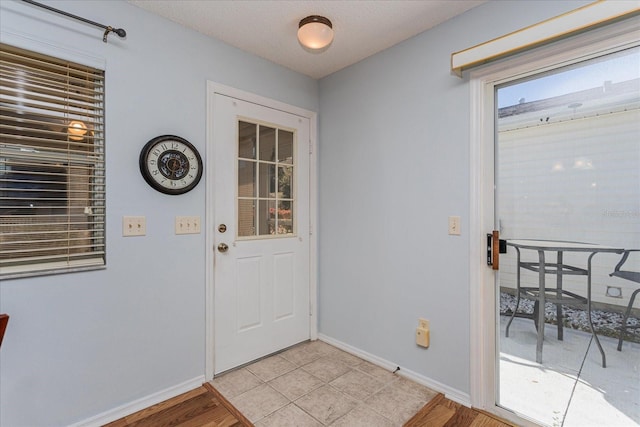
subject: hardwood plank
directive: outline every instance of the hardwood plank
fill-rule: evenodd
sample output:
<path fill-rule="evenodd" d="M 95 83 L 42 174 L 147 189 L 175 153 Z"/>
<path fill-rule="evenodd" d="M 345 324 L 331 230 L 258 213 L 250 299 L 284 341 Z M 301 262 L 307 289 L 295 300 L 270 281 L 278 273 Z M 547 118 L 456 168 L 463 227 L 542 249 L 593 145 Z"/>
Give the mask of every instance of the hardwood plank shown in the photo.
<path fill-rule="evenodd" d="M 418 426 L 443 427 L 455 416 L 456 411 L 443 405 L 437 405 L 430 411 L 421 419 L 419 424 L 415 424 Z"/>
<path fill-rule="evenodd" d="M 438 394 L 404 425 L 404 427 L 513 427 L 513 425 L 502 421 L 488 413 L 472 409 L 448 399 L 442 394 Z"/>
<path fill-rule="evenodd" d="M 485 415 L 480 412 L 475 419 L 469 427 L 497 427 L 504 426 L 504 424 L 491 417 Z"/>
<path fill-rule="evenodd" d="M 481 409 L 476 409 L 479 413 L 480 414 L 492 419 L 498 423 L 499 424 L 495 424 L 499 426 L 514 427 L 518 427 L 517 425 L 499 417 L 499 416 L 496 415 Z"/>
<path fill-rule="evenodd" d="M 106 425 L 106 427 L 168 427 L 172 426 L 191 427 L 252 427 L 252 423 L 244 423 L 229 410 L 226 405 L 239 413 L 235 408 L 227 402 L 223 403 L 218 397 L 217 391 L 202 386 L 115 421 Z"/>
<path fill-rule="evenodd" d="M 238 420 L 221 405 L 213 410 L 199 415 L 184 421 L 180 425 L 180 427 L 241 427 L 242 425 Z"/>
<path fill-rule="evenodd" d="M 183 402 L 179 403 L 138 421 L 134 423 L 129 424 L 130 427 L 167 427 L 181 424 L 189 420 L 203 416 L 209 419 L 216 409 L 220 409 L 221 405 L 219 401 L 212 399 L 208 394 L 202 394 Z"/>
<path fill-rule="evenodd" d="M 416 414 L 408 421 L 404 425 L 404 427 L 423 427 L 421 426 L 438 427 L 443 426 L 455 413 L 455 409 L 448 408 L 446 405 L 446 399 L 443 394 L 440 393 L 432 399 Z"/>
<path fill-rule="evenodd" d="M 205 383 L 203 386 L 208 390 L 215 395 L 215 396 L 229 412 L 237 418 L 241 424 L 247 427 L 254 427 L 253 423 L 247 418 L 239 411 L 217 390 L 209 383 Z"/>
<path fill-rule="evenodd" d="M 183 402 L 207 392 L 207 389 L 201 386 L 193 390 L 191 390 L 175 397 L 156 404 L 125 417 L 124 420 L 128 425 L 136 422 L 142 419 L 164 410 L 172 406 Z M 120 426 L 111 423 L 104 427 L 118 427 Z"/>
<path fill-rule="evenodd" d="M 478 416 L 478 412 L 463 405 L 456 404 L 456 408 L 454 416 L 450 418 L 447 422 L 443 427 L 449 427 L 470 426 L 474 422 L 476 417 Z"/>

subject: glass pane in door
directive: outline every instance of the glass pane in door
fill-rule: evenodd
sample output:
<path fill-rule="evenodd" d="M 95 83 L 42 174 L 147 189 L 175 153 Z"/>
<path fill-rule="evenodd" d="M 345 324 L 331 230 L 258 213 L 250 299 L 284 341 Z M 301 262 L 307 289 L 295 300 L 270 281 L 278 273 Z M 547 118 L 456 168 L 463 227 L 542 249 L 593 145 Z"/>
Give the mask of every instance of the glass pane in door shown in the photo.
<path fill-rule="evenodd" d="M 238 125 L 238 159 L 237 163 L 238 185 L 237 191 L 238 207 L 238 237 L 247 239 L 255 237 L 289 237 L 295 234 L 295 225 L 294 208 L 295 202 L 294 175 L 297 169 L 294 161 L 295 143 L 295 135 L 293 131 L 263 124 L 239 120 Z"/>
<path fill-rule="evenodd" d="M 640 424 L 639 388 L 640 340 L 637 334 L 625 334 L 619 351 L 620 327 L 635 290 L 639 288 L 640 251 L 640 52 L 633 48 L 497 86 L 496 139 L 496 228 L 507 242 L 507 253 L 501 256 L 496 305 L 500 308 L 496 316 L 499 357 L 496 364 L 499 380 L 497 404 L 539 424 L 559 426 Z M 629 324 L 638 325 L 638 302 L 631 306 Z M 616 275 L 616 268 L 628 253 L 622 269 L 636 275 Z"/>

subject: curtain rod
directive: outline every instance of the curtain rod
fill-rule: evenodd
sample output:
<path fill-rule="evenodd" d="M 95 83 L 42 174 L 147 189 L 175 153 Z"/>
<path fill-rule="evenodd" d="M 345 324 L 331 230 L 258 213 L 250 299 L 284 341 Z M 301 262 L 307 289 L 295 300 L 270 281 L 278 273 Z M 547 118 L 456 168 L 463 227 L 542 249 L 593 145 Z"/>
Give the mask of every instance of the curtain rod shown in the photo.
<path fill-rule="evenodd" d="M 116 33 L 119 37 L 124 38 L 126 35 L 126 30 L 119 28 L 115 28 L 98 23 L 69 13 L 34 1 L 30 0 L 22 0 L 22 1 L 48 10 L 83 22 L 105 29 L 103 37 L 103 42 L 107 43 L 107 37 L 110 32 Z"/>

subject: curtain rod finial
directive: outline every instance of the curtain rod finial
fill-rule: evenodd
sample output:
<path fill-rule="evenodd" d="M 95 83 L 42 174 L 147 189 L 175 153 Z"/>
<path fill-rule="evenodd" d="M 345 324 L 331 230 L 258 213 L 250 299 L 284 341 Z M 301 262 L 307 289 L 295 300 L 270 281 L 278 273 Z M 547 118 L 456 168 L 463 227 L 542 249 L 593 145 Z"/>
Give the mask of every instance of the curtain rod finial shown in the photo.
<path fill-rule="evenodd" d="M 107 43 L 107 37 L 110 32 L 112 32 L 116 33 L 119 37 L 123 38 L 127 35 L 125 30 L 121 28 L 115 29 L 111 26 L 107 26 L 104 33 L 103 38 L 103 42 Z"/>

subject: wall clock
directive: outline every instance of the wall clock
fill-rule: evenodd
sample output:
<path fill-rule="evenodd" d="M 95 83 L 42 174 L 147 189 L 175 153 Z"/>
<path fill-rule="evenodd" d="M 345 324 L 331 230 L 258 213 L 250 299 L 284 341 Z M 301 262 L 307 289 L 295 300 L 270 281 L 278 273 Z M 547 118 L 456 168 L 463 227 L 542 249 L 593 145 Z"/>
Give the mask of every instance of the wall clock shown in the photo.
<path fill-rule="evenodd" d="M 165 194 L 176 195 L 185 193 L 193 189 L 198 183 L 201 178 L 203 170 L 202 160 L 196 148 L 189 142 L 183 138 L 173 135 L 163 135 L 154 138 L 147 142 L 141 151 L 139 161 L 140 170 L 147 183 L 155 189 Z"/>

